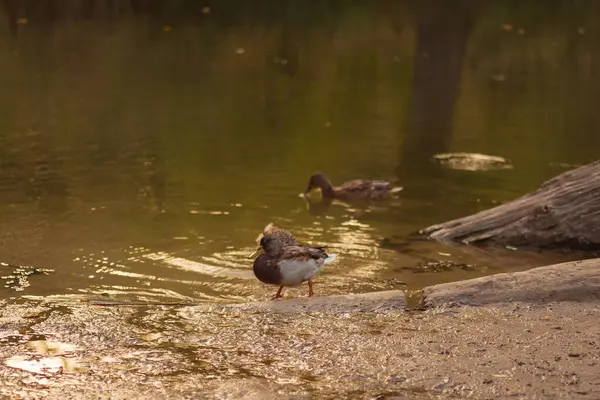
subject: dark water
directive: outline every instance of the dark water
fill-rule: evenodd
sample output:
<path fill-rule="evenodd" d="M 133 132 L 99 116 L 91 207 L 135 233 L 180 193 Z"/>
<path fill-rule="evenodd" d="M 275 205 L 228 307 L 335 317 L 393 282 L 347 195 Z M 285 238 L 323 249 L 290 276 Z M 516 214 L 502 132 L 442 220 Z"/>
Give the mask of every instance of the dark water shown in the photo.
<path fill-rule="evenodd" d="M 598 157 L 600 147 L 599 80 L 600 45 L 598 3 L 591 1 L 521 1 L 489 2 L 327 1 L 253 1 L 249 2 L 47 1 L 4 1 L 0 23 L 0 261 L 12 265 L 0 268 L 7 287 L 0 288 L 0 296 L 97 295 L 110 294 L 123 298 L 221 301 L 263 299 L 273 290 L 255 281 L 247 255 L 253 250 L 255 237 L 269 221 L 290 229 L 302 241 L 331 245 L 339 258 L 314 281 L 317 294 L 353 293 L 393 288 L 417 289 L 429 284 L 536 266 L 568 258 L 562 255 L 457 249 L 413 238 L 422 227 L 488 208 L 534 189 L 545 179 Z M 405 187 L 399 202 L 364 210 L 335 205 L 319 212 L 297 197 L 314 171 L 325 171 L 335 183 L 359 177 L 390 179 Z M 483 153 L 510 159 L 513 169 L 474 171 L 450 169 L 432 161 L 432 155 L 449 152 Z M 15 266 L 50 269 L 46 274 Z"/>

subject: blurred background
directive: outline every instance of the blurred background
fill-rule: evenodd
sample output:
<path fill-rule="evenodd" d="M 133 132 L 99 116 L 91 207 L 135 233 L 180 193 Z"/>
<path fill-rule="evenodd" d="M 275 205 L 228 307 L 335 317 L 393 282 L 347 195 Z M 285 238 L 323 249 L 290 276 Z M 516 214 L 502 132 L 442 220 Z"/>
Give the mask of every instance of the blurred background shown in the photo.
<path fill-rule="evenodd" d="M 486 209 L 532 191 L 548 178 L 598 158 L 600 144 L 599 125 L 600 3 L 590 0 L 447 1 L 257 0 L 4 0 L 0 2 L 0 184 L 0 297 L 73 296 L 210 301 L 245 301 L 265 298 L 274 289 L 261 284 L 252 276 L 250 255 L 257 235 L 269 221 L 291 230 L 303 242 L 329 245 L 339 258 L 314 281 L 317 295 L 364 292 L 397 288 L 416 291 L 425 285 L 526 268 L 568 259 L 571 255 L 526 253 L 512 249 L 487 250 L 449 247 L 419 238 L 416 232 L 426 226 Z M 355 178 L 389 179 L 405 188 L 397 202 L 364 209 L 335 204 L 328 207 L 307 204 L 300 196 L 312 172 L 325 172 L 336 185 Z M 434 157 L 450 153 L 479 153 L 503 158 L 486 163 L 459 156 L 456 163 Z"/>

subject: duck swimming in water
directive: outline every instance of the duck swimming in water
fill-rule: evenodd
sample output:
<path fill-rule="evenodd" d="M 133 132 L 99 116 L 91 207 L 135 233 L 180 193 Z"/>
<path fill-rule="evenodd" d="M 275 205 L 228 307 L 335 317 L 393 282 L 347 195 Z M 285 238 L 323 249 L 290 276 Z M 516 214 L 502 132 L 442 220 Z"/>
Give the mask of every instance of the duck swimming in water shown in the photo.
<path fill-rule="evenodd" d="M 345 201 L 359 201 L 382 200 L 391 198 L 394 194 L 404 189 L 401 187 L 393 187 L 391 182 L 382 180 L 365 180 L 361 179 L 348 181 L 339 186 L 334 187 L 327 177 L 323 173 L 318 173 L 311 176 L 309 182 L 308 186 L 304 193 L 306 195 L 315 188 L 321 188 L 322 198 L 333 199 L 337 199 Z"/>
<path fill-rule="evenodd" d="M 290 245 L 284 246 L 282 240 L 276 236 L 263 236 L 260 241 L 260 245 L 264 253 L 254 260 L 253 270 L 256 277 L 262 282 L 267 284 L 278 285 L 279 289 L 272 299 L 282 298 L 282 291 L 284 287 L 301 285 L 304 281 L 308 283 L 308 298 L 314 295 L 312 279 L 324 266 L 333 262 L 336 258 L 335 254 L 328 255 L 322 247 L 312 247 L 300 245 Z"/>

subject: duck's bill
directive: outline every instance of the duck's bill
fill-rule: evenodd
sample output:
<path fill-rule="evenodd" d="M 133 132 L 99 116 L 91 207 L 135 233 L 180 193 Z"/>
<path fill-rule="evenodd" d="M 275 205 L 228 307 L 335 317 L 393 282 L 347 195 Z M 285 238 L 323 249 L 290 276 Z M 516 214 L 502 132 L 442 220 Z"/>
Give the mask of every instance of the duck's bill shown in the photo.
<path fill-rule="evenodd" d="M 254 258 L 261 253 L 262 249 L 262 248 L 260 245 L 252 254 L 247 257 L 250 258 Z"/>
<path fill-rule="evenodd" d="M 299 195 L 302 197 L 308 197 L 310 193 L 315 189 L 313 188 L 309 187 Z"/>

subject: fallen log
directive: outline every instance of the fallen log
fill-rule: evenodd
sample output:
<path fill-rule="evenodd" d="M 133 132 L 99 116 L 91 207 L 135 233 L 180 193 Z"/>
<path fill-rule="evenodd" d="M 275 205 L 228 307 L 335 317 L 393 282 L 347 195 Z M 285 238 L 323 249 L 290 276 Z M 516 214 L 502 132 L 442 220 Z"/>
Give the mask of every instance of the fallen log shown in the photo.
<path fill-rule="evenodd" d="M 423 229 L 421 233 L 439 241 L 469 244 L 507 246 L 518 248 L 583 251 L 596 252 L 600 251 L 600 160 L 564 173 L 545 182 L 535 191 L 515 200 L 476 214 Z"/>
<path fill-rule="evenodd" d="M 447 306 L 483 306 L 520 303 L 527 304 L 547 304 L 553 302 L 575 302 L 600 304 L 600 258 L 580 261 L 574 261 L 531 269 L 527 271 L 504 273 L 462 281 L 445 283 L 426 287 L 422 289 L 419 307 L 423 308 Z"/>

